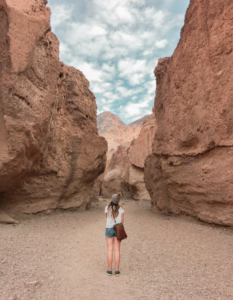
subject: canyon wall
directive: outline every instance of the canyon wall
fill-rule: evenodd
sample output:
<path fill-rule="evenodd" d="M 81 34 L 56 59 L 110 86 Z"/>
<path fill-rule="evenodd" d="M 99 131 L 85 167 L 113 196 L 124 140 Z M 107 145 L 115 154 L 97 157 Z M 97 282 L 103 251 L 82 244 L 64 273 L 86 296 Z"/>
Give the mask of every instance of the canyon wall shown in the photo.
<path fill-rule="evenodd" d="M 110 112 L 103 112 L 97 116 L 97 121 L 98 131 L 99 135 L 103 137 L 107 140 L 108 144 L 108 150 L 114 149 L 116 150 L 119 145 L 132 141 L 132 140 L 137 138 L 139 134 L 144 121 L 149 118 L 150 115 L 146 115 L 143 117 L 127 125 L 116 115 Z"/>
<path fill-rule="evenodd" d="M 56 36 L 51 32 L 50 23 L 50 9 L 46 6 L 47 0 L 0 0 L 0 142 L 0 206 L 7 211 L 16 212 L 34 213 L 50 209 L 85 208 L 89 205 L 91 190 L 96 178 L 105 170 L 107 144 L 104 138 L 98 136 L 96 117 L 96 107 L 95 96 L 89 89 L 89 82 L 80 71 L 65 65 L 59 61 L 59 42 Z"/>
<path fill-rule="evenodd" d="M 232 36 L 233 26 L 233 2 L 229 0 L 210 1 L 206 0 L 191 0 L 185 19 L 185 24 L 181 32 L 181 39 L 172 57 L 160 59 L 155 71 L 157 84 L 155 104 L 155 114 L 158 125 L 153 144 L 153 152 L 145 161 L 145 180 L 147 188 L 151 195 L 153 207 L 158 209 L 165 213 L 187 214 L 207 222 L 226 225 L 233 225 L 233 95 L 233 40 Z"/>
<path fill-rule="evenodd" d="M 152 115 L 144 121 L 139 136 L 130 142 L 121 144 L 116 151 L 113 150 L 107 153 L 109 154 L 105 171 L 97 180 L 95 187 L 100 195 L 104 197 L 111 197 L 115 192 L 121 191 L 123 195 L 123 198 L 132 198 L 136 200 L 150 200 L 150 196 L 145 186 L 144 177 L 144 161 L 147 156 L 152 153 L 152 145 L 153 139 L 156 129 L 156 120 Z"/>

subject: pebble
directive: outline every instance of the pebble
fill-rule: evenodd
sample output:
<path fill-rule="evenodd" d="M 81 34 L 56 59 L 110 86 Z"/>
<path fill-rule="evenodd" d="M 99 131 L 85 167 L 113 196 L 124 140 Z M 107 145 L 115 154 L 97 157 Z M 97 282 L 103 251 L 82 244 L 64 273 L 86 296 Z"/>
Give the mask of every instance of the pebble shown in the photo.
<path fill-rule="evenodd" d="M 26 282 L 25 285 L 29 287 L 35 287 L 39 286 L 40 282 L 38 281 L 34 281 L 30 282 Z"/>

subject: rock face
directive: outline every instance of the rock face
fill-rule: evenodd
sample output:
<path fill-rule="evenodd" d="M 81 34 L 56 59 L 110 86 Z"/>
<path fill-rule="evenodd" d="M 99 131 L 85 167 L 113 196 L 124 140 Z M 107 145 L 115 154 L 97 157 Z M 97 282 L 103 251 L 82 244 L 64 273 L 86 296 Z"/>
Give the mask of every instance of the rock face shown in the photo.
<path fill-rule="evenodd" d="M 156 128 L 156 124 L 154 116 L 150 116 L 143 124 L 138 138 L 130 142 L 118 146 L 117 150 L 109 155 L 105 172 L 98 179 L 96 185 L 98 186 L 99 194 L 105 197 L 109 197 L 118 191 L 122 192 L 124 198 L 133 198 L 136 200 L 150 200 L 150 196 L 145 186 L 144 179 L 144 161 L 147 156 L 152 153 L 152 143 Z"/>
<path fill-rule="evenodd" d="M 135 166 L 139 168 L 144 169 L 144 163 L 145 159 L 148 155 L 152 153 L 152 145 L 154 138 L 155 133 L 157 129 L 157 127 L 154 115 L 152 115 L 144 122 L 139 135 L 137 139 L 133 140 L 130 149 L 129 155 L 130 163 Z"/>
<path fill-rule="evenodd" d="M 126 198 L 132 198 L 132 193 L 131 193 L 127 182 L 128 174 L 129 163 L 128 154 L 127 154 L 130 143 L 126 143 L 121 145 L 120 145 L 107 162 L 106 168 L 104 174 L 100 175 L 97 181 L 101 181 L 100 186 L 101 190 L 100 191 L 100 195 L 106 197 L 111 197 L 111 195 L 117 193 L 115 192 L 121 191 L 125 199 Z"/>
<path fill-rule="evenodd" d="M 207 222 L 228 225 L 233 225 L 233 112 L 233 87 L 232 83 L 233 75 L 233 44 L 232 35 L 233 25 L 232 21 L 233 9 L 233 3 L 229 0 L 212 1 L 202 0 L 192 0 L 186 14 L 185 24 L 181 32 L 181 39 L 172 57 L 160 59 L 155 71 L 157 86 L 155 104 L 155 114 L 158 124 L 153 146 L 153 153 L 146 159 L 145 168 L 145 181 L 155 207 L 166 213 L 172 212 L 176 214 L 185 213 Z"/>
<path fill-rule="evenodd" d="M 66 66 L 59 61 L 59 42 L 50 29 L 50 10 L 46 5 L 47 1 L 43 0 L 0 0 L 0 146 L 0 203 L 6 211 L 16 211 L 33 213 L 49 209 L 61 208 L 65 209 L 70 208 L 86 207 L 89 202 L 91 190 L 95 180 L 104 170 L 105 165 L 107 145 L 105 139 L 98 136 L 96 122 L 96 106 L 94 94 L 88 89 L 89 83 L 81 72 L 71 67 Z"/>
<path fill-rule="evenodd" d="M 140 132 L 144 120 L 148 119 L 150 115 L 147 115 L 140 119 L 135 121 L 127 126 L 117 115 L 110 113 L 112 112 L 104 112 L 97 116 L 97 122 L 99 135 L 103 136 L 107 141 L 108 143 L 108 150 L 114 149 L 116 150 L 119 145 L 125 143 L 132 141 L 132 140 L 137 138 Z"/>

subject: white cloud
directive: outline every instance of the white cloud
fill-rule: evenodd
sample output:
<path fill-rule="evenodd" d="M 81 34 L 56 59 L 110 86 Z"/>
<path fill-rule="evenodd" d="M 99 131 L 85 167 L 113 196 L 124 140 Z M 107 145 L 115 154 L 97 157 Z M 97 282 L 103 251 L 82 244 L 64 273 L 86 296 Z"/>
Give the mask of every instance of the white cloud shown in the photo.
<path fill-rule="evenodd" d="M 115 74 L 116 70 L 116 69 L 115 65 L 110 65 L 106 63 L 104 63 L 101 67 L 101 69 L 111 74 Z"/>
<path fill-rule="evenodd" d="M 153 51 L 151 50 L 146 50 L 142 52 L 143 57 L 144 56 L 151 55 Z"/>
<path fill-rule="evenodd" d="M 116 15 L 117 15 L 118 19 L 124 22 L 128 22 L 132 23 L 134 22 L 134 18 L 128 9 L 124 6 L 118 6 L 115 11 Z"/>
<path fill-rule="evenodd" d="M 119 109 L 124 110 L 125 117 L 128 119 L 134 120 L 143 116 L 144 115 L 151 113 L 151 109 L 152 109 L 150 98 L 142 100 L 138 103 L 132 102 L 127 103 L 127 105 L 123 107 L 123 106 Z"/>
<path fill-rule="evenodd" d="M 76 65 L 75 61 L 72 65 L 77 68 L 81 71 L 82 71 L 86 78 L 90 81 L 100 82 L 102 81 L 103 73 L 101 70 L 96 69 L 94 65 L 89 63 L 84 63 L 86 62 Z"/>
<path fill-rule="evenodd" d="M 61 4 L 56 0 L 48 0 L 52 10 L 52 27 L 60 41 L 60 57 L 62 61 L 82 71 L 90 83 L 90 89 L 95 93 L 98 106 L 98 113 L 105 110 L 111 110 L 116 114 L 120 107 L 127 113 L 121 117 L 129 120 L 141 116 L 151 110 L 155 93 L 155 80 L 153 72 L 159 57 L 171 55 L 179 37 L 179 31 L 175 40 L 174 35 L 174 29 L 178 30 L 183 25 L 184 13 L 174 13 L 171 9 L 176 4 L 175 0 L 154 1 L 138 0 L 94 0 L 82 1 L 66 0 L 65 4 Z M 183 0 L 188 5 L 189 0 Z"/>
<path fill-rule="evenodd" d="M 115 89 L 121 96 L 122 97 L 126 98 L 127 97 L 131 97 L 131 96 L 139 93 L 143 91 L 143 88 L 142 87 L 131 89 L 129 89 L 123 86 L 119 86 Z"/>
<path fill-rule="evenodd" d="M 118 68 L 120 72 L 119 76 L 125 78 L 130 84 L 134 86 L 140 84 L 142 84 L 144 81 L 144 77 L 149 74 L 149 69 L 146 60 L 138 60 L 129 58 L 129 59 L 120 60 L 118 63 Z"/>
<path fill-rule="evenodd" d="M 63 22 L 68 20 L 71 18 L 72 14 L 72 7 L 68 7 L 65 5 L 55 5 L 53 6 L 52 7 L 51 21 L 52 29 L 55 30 L 56 30 L 56 27 L 60 26 Z"/>
<path fill-rule="evenodd" d="M 158 28 L 162 28 L 164 25 L 165 21 L 166 13 L 162 11 L 159 11 L 154 14 L 153 23 L 154 27 Z"/>
<path fill-rule="evenodd" d="M 87 34 L 93 37 L 102 36 L 102 35 L 106 35 L 106 31 L 103 27 L 96 25 L 91 27 L 89 32 Z"/>
<path fill-rule="evenodd" d="M 130 98 L 132 99 L 130 100 L 136 101 L 134 100 L 138 100 L 138 96 L 134 96 Z"/>
<path fill-rule="evenodd" d="M 145 4 L 146 2 L 146 0 L 131 0 L 131 2 L 141 6 Z"/>
<path fill-rule="evenodd" d="M 103 97 L 107 98 L 107 102 L 110 103 L 112 103 L 116 101 L 117 100 L 119 100 L 119 96 L 115 94 L 112 92 L 106 92 L 102 94 L 105 96 Z"/>
<path fill-rule="evenodd" d="M 92 91 L 95 93 L 102 94 L 107 91 L 111 91 L 113 88 L 113 84 L 109 82 L 94 82 L 92 85 Z"/>
<path fill-rule="evenodd" d="M 138 41 L 139 41 L 137 37 L 131 33 L 130 34 L 123 31 L 118 30 L 118 31 L 113 32 L 111 36 L 110 37 L 111 45 L 113 46 L 120 47 L 124 45 L 126 48 L 137 47 L 139 43 Z"/>
<path fill-rule="evenodd" d="M 102 111 L 111 111 L 111 106 L 112 108 L 111 104 L 108 103 L 108 104 L 102 106 Z"/>
<path fill-rule="evenodd" d="M 155 45 L 159 48 L 165 48 L 165 47 L 168 43 L 169 42 L 165 39 L 163 40 L 156 41 Z"/>

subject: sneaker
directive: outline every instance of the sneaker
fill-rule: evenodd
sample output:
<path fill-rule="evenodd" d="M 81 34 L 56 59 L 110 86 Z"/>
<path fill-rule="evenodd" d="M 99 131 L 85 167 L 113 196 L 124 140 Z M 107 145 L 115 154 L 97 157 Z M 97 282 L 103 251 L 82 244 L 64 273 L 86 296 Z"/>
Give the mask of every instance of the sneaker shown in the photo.
<path fill-rule="evenodd" d="M 115 271 L 115 275 L 118 276 L 120 275 L 120 271 Z"/>
<path fill-rule="evenodd" d="M 108 276 L 112 275 L 112 271 L 107 271 Z"/>

